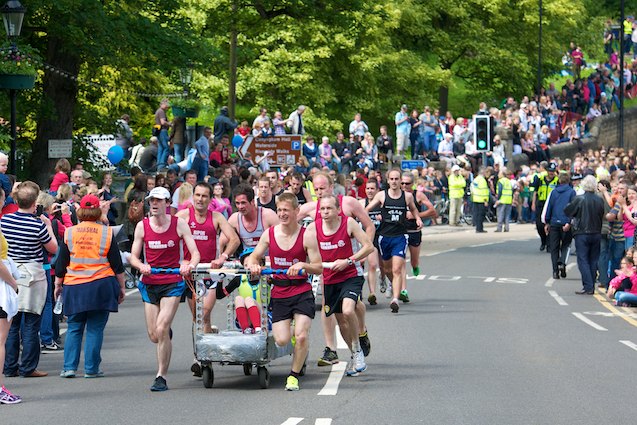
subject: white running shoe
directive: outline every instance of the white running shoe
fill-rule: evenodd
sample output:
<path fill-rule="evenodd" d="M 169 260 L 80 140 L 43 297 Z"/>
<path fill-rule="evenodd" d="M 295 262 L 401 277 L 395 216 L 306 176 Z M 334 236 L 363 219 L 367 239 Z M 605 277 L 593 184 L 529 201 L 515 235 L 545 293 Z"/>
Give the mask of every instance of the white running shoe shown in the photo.
<path fill-rule="evenodd" d="M 386 298 L 391 298 L 392 296 L 392 285 L 390 281 L 389 283 L 386 290 L 385 295 Z"/>
<path fill-rule="evenodd" d="M 367 366 L 365 362 L 365 358 L 364 353 L 360 350 L 354 353 L 352 358 L 353 364 L 355 370 L 360 373 L 365 371 L 367 368 Z"/>
<path fill-rule="evenodd" d="M 348 363 L 346 370 L 346 375 L 349 377 L 354 377 L 358 376 L 359 372 L 356 370 L 355 366 L 355 362 L 353 357 L 353 355 L 351 359 Z"/>

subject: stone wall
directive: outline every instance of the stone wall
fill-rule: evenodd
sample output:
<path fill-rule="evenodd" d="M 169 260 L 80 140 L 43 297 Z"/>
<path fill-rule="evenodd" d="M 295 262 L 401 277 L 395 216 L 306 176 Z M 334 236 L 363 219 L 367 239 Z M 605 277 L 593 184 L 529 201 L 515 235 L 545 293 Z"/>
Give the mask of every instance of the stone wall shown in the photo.
<path fill-rule="evenodd" d="M 607 148 L 613 146 L 619 146 L 619 112 L 613 113 L 596 118 L 590 126 L 589 137 L 583 139 L 585 152 L 589 149 L 597 149 L 603 146 Z M 637 148 L 637 108 L 631 108 L 624 111 L 624 149 Z M 510 167 L 510 163 L 514 164 L 514 170 L 528 163 L 528 159 L 525 154 L 512 156 L 512 130 L 498 127 L 496 131 L 500 136 L 502 141 L 506 143 L 505 148 Z M 564 143 L 551 146 L 552 157 L 569 158 L 573 158 L 577 152 L 577 147 L 569 143 Z"/>

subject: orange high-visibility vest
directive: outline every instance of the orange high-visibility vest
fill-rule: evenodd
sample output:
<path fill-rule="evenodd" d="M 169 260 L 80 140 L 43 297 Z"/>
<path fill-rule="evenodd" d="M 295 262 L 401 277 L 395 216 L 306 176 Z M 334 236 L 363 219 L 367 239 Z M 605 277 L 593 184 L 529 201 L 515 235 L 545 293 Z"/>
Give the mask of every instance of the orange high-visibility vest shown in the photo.
<path fill-rule="evenodd" d="M 115 275 L 108 260 L 107 255 L 110 248 L 112 237 L 112 231 L 108 226 L 94 222 L 81 222 L 81 223 L 66 230 L 64 239 L 70 253 L 70 260 L 64 280 L 64 285 L 71 285 L 80 284 Z"/>

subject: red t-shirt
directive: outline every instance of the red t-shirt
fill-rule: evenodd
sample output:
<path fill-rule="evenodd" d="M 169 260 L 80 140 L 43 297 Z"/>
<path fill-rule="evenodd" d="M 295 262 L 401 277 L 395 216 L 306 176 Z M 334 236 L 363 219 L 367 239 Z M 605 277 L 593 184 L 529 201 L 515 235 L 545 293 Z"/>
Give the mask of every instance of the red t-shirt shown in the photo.
<path fill-rule="evenodd" d="M 299 262 L 307 262 L 307 254 L 303 245 L 303 236 L 306 228 L 301 227 L 294 245 L 288 250 L 283 250 L 277 243 L 274 234 L 275 226 L 268 228 L 270 241 L 269 254 L 271 268 L 277 270 L 290 268 L 288 267 Z M 313 290 L 308 281 L 307 276 L 282 276 L 281 280 L 291 280 L 292 285 L 286 286 L 280 286 L 273 284 L 271 292 L 271 298 L 287 298 Z M 277 280 L 277 275 L 273 275 L 273 280 Z"/>
<path fill-rule="evenodd" d="M 150 225 L 149 218 L 143 218 L 144 234 L 144 250 L 147 263 L 155 268 L 180 268 L 180 243 L 181 239 L 178 234 L 177 229 L 178 218 L 171 215 L 169 228 L 164 233 L 157 233 L 153 231 Z M 180 275 L 170 274 L 153 274 L 142 276 L 142 283 L 149 285 L 161 285 L 179 282 L 183 279 Z"/>

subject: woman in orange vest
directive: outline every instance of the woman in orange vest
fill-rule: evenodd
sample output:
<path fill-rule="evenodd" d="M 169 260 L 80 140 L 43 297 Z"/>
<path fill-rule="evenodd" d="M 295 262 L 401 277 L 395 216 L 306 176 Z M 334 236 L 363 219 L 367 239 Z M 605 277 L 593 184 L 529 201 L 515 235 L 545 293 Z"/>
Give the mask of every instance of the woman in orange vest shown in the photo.
<path fill-rule="evenodd" d="M 118 312 L 118 304 L 124 301 L 125 291 L 124 267 L 110 227 L 100 222 L 103 212 L 100 208 L 100 200 L 94 195 L 87 195 L 82 198 L 77 214 L 80 224 L 66 229 L 55 266 L 55 295 L 56 301 L 61 294 L 68 326 L 64 351 L 64 366 L 60 376 L 67 378 L 75 377 L 79 362 L 83 336 L 86 326 L 86 339 L 84 349 L 84 378 L 99 378 L 104 375 L 100 369 L 103 334 L 110 312 Z"/>

